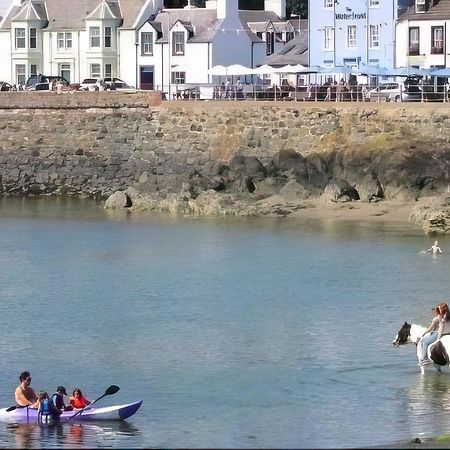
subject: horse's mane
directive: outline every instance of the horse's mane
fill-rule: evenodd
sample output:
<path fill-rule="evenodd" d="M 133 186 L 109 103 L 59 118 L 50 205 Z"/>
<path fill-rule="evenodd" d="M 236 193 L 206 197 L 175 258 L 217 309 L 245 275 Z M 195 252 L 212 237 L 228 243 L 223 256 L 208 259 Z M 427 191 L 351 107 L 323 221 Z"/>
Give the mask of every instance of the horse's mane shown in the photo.
<path fill-rule="evenodd" d="M 422 336 L 426 330 L 427 328 L 423 326 L 416 324 L 411 324 L 410 335 L 410 339 L 413 343 L 417 343 L 417 342 Z"/>

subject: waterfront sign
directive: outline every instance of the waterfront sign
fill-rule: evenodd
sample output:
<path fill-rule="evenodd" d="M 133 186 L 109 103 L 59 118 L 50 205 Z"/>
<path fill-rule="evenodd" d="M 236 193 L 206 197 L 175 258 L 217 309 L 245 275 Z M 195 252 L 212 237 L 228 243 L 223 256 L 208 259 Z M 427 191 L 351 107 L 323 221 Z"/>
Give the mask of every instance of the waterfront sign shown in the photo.
<path fill-rule="evenodd" d="M 366 12 L 362 13 L 357 13 L 351 12 L 353 13 L 336 13 L 335 16 L 336 20 L 366 20 L 367 18 L 367 14 Z"/>

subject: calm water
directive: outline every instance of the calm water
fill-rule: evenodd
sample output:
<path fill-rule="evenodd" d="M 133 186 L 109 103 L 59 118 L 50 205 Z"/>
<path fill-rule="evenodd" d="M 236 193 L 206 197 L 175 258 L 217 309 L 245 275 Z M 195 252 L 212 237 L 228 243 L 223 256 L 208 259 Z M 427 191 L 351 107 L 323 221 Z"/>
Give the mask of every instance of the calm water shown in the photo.
<path fill-rule="evenodd" d="M 14 405 L 12 394 L 22 370 L 31 370 L 34 388 L 52 391 L 60 383 L 71 389 L 79 385 L 90 399 L 100 396 L 111 383 L 121 386 L 120 392 L 101 401 L 103 405 L 144 399 L 142 409 L 126 423 L 116 423 L 46 427 L 0 423 L 0 447 L 249 447 L 335 447 L 386 446 L 450 432 L 450 374 L 420 376 L 412 345 L 396 350 L 390 343 L 404 320 L 425 324 L 431 320 L 431 307 L 447 296 L 450 271 L 450 240 L 440 240 L 445 254 L 437 259 L 417 252 L 430 246 L 430 240 L 413 228 L 327 221 L 296 222 L 289 219 L 191 219 L 105 213 L 95 202 L 82 201 L 5 199 L 0 201 L 0 307 L 1 343 L 0 406 Z"/>

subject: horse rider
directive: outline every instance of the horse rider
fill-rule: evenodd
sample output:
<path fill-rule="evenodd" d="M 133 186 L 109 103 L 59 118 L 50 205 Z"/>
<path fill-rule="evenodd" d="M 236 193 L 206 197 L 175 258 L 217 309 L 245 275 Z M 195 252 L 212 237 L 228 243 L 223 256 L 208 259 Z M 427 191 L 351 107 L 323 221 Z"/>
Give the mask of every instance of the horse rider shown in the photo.
<path fill-rule="evenodd" d="M 439 305 L 433 309 L 435 316 L 432 321 L 430 325 L 424 333 L 420 339 L 417 344 L 417 356 L 419 361 L 418 365 L 420 366 L 428 364 L 431 362 L 428 358 L 427 354 L 427 350 L 430 344 L 434 343 L 438 338 L 438 331 L 440 323 L 441 318 Z"/>

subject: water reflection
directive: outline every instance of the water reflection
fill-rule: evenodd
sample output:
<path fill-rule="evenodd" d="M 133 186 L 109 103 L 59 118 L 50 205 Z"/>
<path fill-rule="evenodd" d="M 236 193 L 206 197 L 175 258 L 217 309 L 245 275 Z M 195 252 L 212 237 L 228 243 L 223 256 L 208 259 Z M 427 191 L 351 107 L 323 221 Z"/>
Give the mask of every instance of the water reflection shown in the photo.
<path fill-rule="evenodd" d="M 447 425 L 450 408 L 450 373 L 437 374 L 430 371 L 423 376 L 418 377 L 417 382 L 412 384 L 407 388 L 405 397 L 407 404 L 404 410 L 407 416 L 405 422 L 411 424 L 411 431 L 417 435 L 434 436 L 450 431 L 450 427 Z"/>
<path fill-rule="evenodd" d="M 82 423 L 70 423 L 58 422 L 49 424 L 29 423 L 11 423 L 5 424 L 7 433 L 13 435 L 13 439 L 16 448 L 31 448 L 39 445 L 44 447 L 65 448 L 81 448 L 92 447 L 95 442 L 96 446 L 109 445 L 120 446 L 122 441 L 125 445 L 125 440 L 132 436 L 137 436 L 140 432 L 138 428 L 124 421 L 116 422 L 109 422 L 105 421 L 100 424 Z"/>

